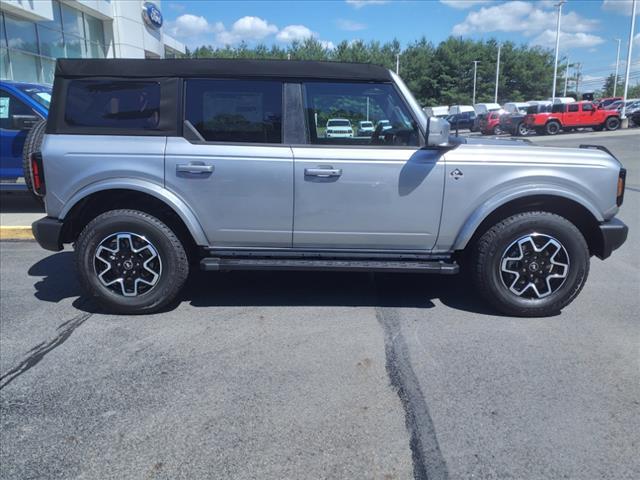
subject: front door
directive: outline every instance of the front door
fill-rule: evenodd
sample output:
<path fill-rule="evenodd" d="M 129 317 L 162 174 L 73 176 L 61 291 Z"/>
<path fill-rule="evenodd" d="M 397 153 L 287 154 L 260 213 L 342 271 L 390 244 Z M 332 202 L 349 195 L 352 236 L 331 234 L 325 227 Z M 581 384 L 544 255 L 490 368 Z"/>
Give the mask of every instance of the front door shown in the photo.
<path fill-rule="evenodd" d="M 295 169 L 295 186 L 293 247 L 298 248 L 393 250 L 427 251 L 435 245 L 439 225 L 444 181 L 444 162 L 441 151 L 420 149 L 420 134 L 408 108 L 392 84 L 308 82 L 304 87 L 309 139 L 307 146 L 293 146 Z M 359 120 L 371 121 L 377 126 L 372 135 L 335 138 L 326 135 L 326 124 L 333 118 L 347 119 L 355 126 Z"/>
<path fill-rule="evenodd" d="M 203 228 L 212 247 L 291 247 L 293 207 L 293 158 L 291 148 L 282 144 L 282 82 L 271 80 L 248 80 L 195 79 L 186 81 L 184 137 L 168 137 L 165 160 L 165 177 L 166 187 L 184 200 L 194 212 Z"/>

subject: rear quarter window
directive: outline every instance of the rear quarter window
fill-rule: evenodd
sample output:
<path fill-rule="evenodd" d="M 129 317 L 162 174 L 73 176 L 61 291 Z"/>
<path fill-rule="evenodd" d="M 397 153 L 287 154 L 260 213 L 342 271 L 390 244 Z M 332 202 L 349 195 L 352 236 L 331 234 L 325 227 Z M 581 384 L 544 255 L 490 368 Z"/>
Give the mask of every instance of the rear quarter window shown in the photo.
<path fill-rule="evenodd" d="M 65 121 L 68 126 L 75 127 L 93 127 L 109 129 L 153 130 L 158 127 L 160 119 L 160 83 L 152 81 L 111 81 L 89 80 L 74 80 L 69 83 L 67 92 L 65 110 Z"/>

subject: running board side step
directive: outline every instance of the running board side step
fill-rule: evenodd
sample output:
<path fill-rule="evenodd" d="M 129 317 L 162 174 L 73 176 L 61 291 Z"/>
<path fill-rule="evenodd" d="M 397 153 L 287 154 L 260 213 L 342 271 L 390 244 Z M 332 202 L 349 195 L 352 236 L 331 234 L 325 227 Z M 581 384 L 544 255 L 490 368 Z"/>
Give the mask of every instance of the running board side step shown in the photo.
<path fill-rule="evenodd" d="M 432 261 L 351 260 L 313 259 L 292 259 L 274 258 L 270 259 L 242 258 L 219 258 L 209 257 L 201 260 L 200 265 L 201 270 L 210 271 L 255 270 L 312 270 L 335 271 L 362 271 L 395 272 L 431 273 L 444 274 L 458 274 L 459 266 L 456 262 Z"/>

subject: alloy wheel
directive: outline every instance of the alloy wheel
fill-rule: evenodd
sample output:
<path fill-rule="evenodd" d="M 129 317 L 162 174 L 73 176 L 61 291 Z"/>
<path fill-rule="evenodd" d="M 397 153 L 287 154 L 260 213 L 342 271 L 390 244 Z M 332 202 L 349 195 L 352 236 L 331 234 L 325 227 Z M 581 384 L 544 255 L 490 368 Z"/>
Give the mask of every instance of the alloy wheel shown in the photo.
<path fill-rule="evenodd" d="M 142 295 L 148 292 L 156 286 L 162 273 L 162 262 L 157 249 L 146 237 L 130 232 L 118 232 L 110 235 L 99 243 L 94 256 L 94 264 L 95 272 L 102 285 L 120 295 L 131 297 Z"/>
<path fill-rule="evenodd" d="M 510 244 L 503 253 L 500 263 L 500 276 L 504 286 L 511 292 L 520 297 L 531 299 L 540 299 L 552 294 L 563 285 L 568 275 L 570 265 L 568 253 L 563 245 L 557 239 L 545 234 L 533 233 L 522 237 Z"/>

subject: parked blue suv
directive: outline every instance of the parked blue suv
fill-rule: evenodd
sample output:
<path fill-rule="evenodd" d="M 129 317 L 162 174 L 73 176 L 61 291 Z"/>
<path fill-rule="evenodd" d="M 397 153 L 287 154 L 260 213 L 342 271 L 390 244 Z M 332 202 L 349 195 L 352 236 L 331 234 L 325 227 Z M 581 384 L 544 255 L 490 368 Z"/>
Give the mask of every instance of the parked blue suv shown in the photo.
<path fill-rule="evenodd" d="M 34 125 L 47 118 L 51 95 L 51 86 L 38 84 L 7 81 L 2 80 L 0 84 L 0 185 L 2 190 L 27 189 L 26 185 L 22 183 L 16 183 L 17 178 L 26 176 L 23 170 L 23 150 L 28 133 Z"/>

